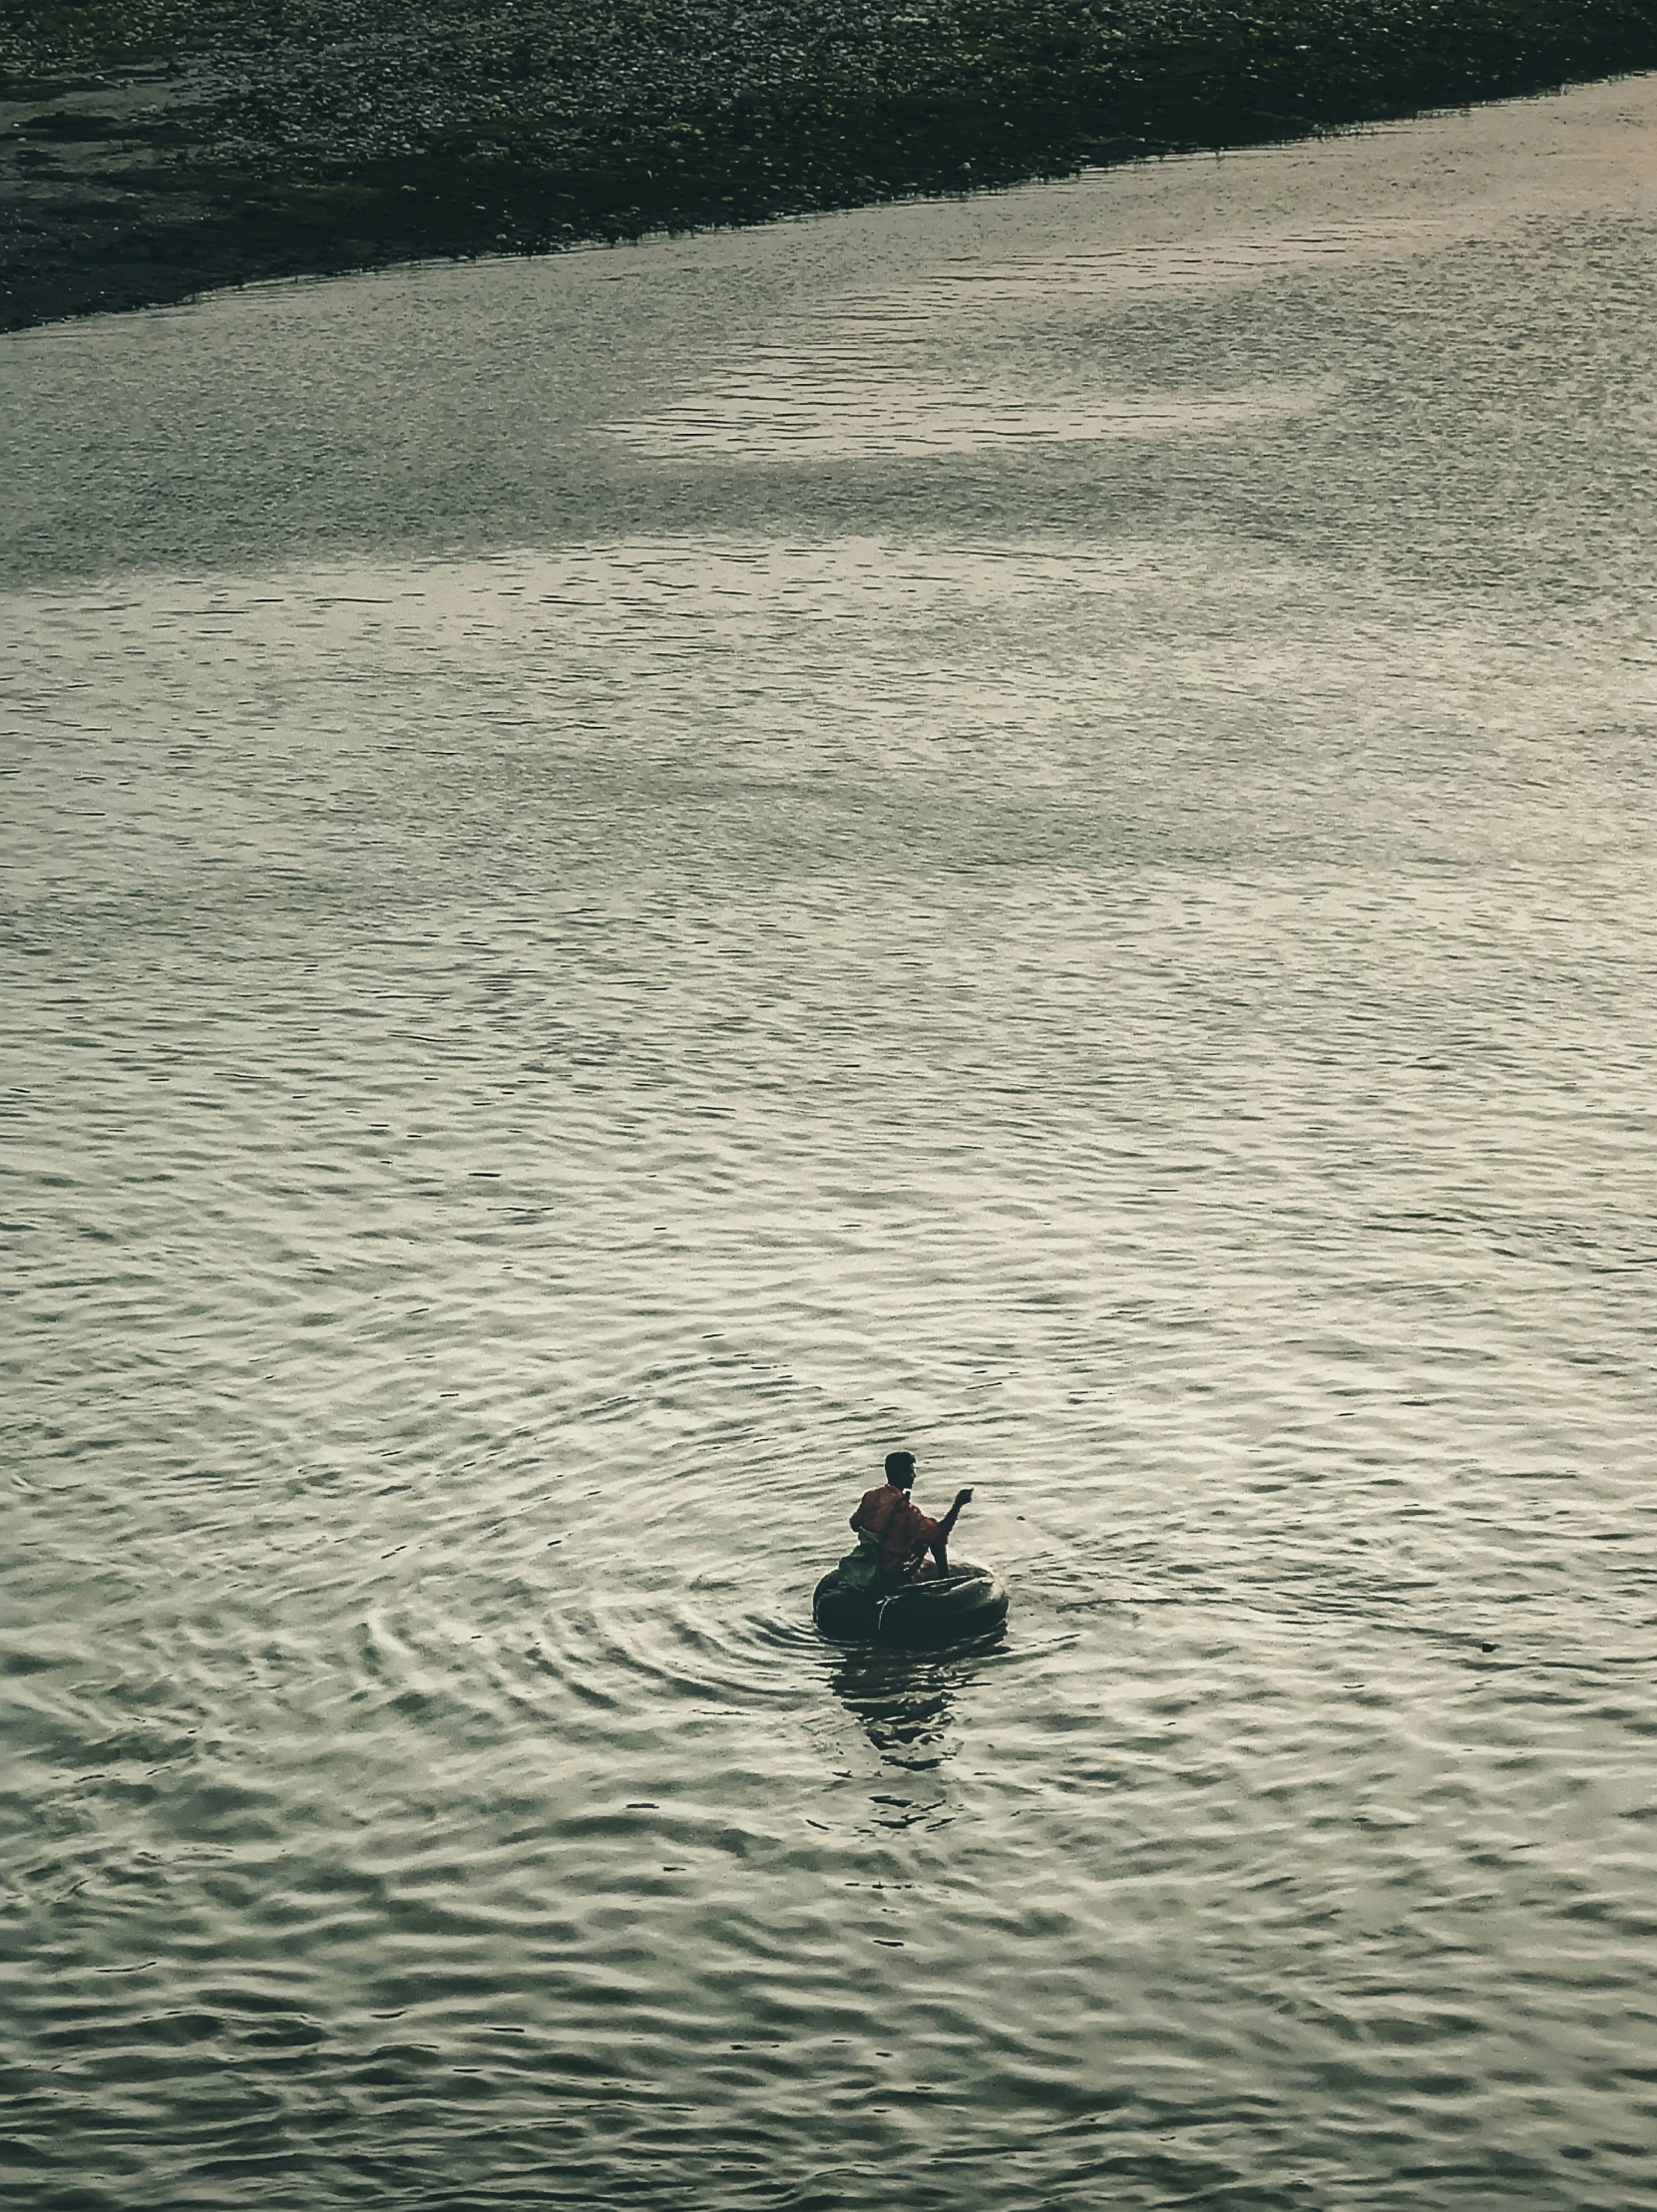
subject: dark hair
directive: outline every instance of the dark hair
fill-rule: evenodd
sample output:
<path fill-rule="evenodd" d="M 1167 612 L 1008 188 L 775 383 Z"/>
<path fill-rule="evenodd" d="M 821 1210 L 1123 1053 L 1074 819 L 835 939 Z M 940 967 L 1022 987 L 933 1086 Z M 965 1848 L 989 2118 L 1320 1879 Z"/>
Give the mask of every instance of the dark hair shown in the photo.
<path fill-rule="evenodd" d="M 914 1453 L 902 1451 L 894 1451 L 885 1456 L 884 1471 L 889 1481 L 901 1488 L 908 1488 L 913 1482 L 916 1462 Z"/>

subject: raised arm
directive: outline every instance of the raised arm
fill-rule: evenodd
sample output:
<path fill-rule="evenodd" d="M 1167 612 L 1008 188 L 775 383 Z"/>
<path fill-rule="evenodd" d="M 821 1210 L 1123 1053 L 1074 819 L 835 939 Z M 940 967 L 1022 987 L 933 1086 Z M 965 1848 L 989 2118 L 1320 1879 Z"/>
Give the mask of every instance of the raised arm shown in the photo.
<path fill-rule="evenodd" d="M 940 1522 L 930 1547 L 941 1575 L 949 1573 L 947 1553 L 948 1541 L 964 1507 L 973 1501 L 973 1491 L 968 1488 L 958 1492 L 952 1506 Z"/>

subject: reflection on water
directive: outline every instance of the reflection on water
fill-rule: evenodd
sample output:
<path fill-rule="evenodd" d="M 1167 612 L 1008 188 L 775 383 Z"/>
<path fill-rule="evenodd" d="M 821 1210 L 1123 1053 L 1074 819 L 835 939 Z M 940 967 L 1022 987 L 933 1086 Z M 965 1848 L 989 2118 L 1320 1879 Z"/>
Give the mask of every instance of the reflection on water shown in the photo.
<path fill-rule="evenodd" d="M 848 1711 L 863 1727 L 873 1748 L 894 1765 L 918 1771 L 939 1767 L 947 1753 L 946 1732 L 952 1717 L 956 1689 L 969 1662 L 957 1658 L 935 1659 L 912 1654 L 871 1648 L 851 1652 L 835 1666 L 830 1683 Z"/>
<path fill-rule="evenodd" d="M 592 2206 L 1045 2212 L 1621 2212 L 1657 2197 L 1650 2122 L 1651 1268 L 1657 920 L 1651 514 L 1655 90 L 1641 81 L 1352 140 L 540 264 L 402 272 L 5 340 L 13 465 L 2 505 L 8 1044 L 5 1668 L 20 1822 L 4 1847 L 10 2212 Z M 909 1445 L 1014 1593 L 1007 1638 L 968 1654 L 837 1653 L 811 1629 L 809 1596 L 887 1448 Z"/>

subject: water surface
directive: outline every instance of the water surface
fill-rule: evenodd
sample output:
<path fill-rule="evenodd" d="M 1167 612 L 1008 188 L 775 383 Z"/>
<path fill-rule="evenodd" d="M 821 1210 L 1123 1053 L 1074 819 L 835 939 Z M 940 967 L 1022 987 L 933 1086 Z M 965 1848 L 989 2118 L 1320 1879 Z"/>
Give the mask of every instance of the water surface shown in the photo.
<path fill-rule="evenodd" d="M 10 2204 L 23 2208 L 903 2207 L 1251 2212 L 1613 2212 L 1655 2201 L 1653 2008 L 1654 869 L 1657 86 L 1650 79 L 1339 141 L 553 261 L 406 271 L 33 333 L 0 344 L 13 492 L 2 515 L 9 1098 L 6 1626 L 16 1820 L 5 1848 Z M 999 1650 L 928 1661 L 834 1652 L 811 1633 L 807 1599 L 884 1450 L 915 1449 L 927 1502 L 976 1484 L 966 1549 L 1003 1565 L 1016 1608 Z"/>

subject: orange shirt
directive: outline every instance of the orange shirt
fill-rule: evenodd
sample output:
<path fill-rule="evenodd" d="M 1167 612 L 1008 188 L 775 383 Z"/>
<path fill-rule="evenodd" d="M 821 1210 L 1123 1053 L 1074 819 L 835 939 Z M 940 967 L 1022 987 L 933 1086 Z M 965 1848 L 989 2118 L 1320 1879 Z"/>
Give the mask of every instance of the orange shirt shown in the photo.
<path fill-rule="evenodd" d="M 875 1538 L 879 1546 L 879 1562 L 882 1574 L 895 1574 L 911 1559 L 919 1556 L 939 1533 L 940 1523 L 915 1508 L 906 1492 L 889 1483 L 867 1492 L 851 1518 L 851 1527 Z"/>

